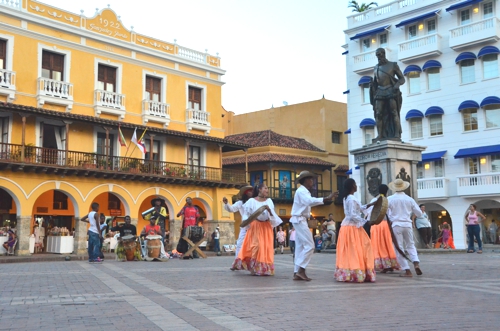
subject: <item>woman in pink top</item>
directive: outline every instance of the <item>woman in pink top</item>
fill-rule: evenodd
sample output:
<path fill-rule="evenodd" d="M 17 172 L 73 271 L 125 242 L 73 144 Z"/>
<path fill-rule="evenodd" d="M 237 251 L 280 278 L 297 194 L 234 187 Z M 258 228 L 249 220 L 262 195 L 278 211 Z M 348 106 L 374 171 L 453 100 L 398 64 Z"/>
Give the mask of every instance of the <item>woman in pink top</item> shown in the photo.
<path fill-rule="evenodd" d="M 467 253 L 474 253 L 475 249 L 474 248 L 474 237 L 477 241 L 478 245 L 478 249 L 477 253 L 482 254 L 482 242 L 480 236 L 480 227 L 479 223 L 485 220 L 486 218 L 485 216 L 476 210 L 476 205 L 471 204 L 469 208 L 469 212 L 466 217 L 467 221 L 467 229 L 469 240 Z M 481 220 L 478 219 L 481 218 Z"/>

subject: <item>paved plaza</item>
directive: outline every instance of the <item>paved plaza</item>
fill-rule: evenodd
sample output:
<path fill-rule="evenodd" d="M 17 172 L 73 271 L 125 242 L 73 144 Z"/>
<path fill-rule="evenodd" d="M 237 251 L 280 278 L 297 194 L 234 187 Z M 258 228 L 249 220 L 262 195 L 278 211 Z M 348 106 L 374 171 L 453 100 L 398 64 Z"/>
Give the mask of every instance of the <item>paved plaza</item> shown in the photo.
<path fill-rule="evenodd" d="M 274 277 L 255 277 L 243 271 L 230 272 L 229 268 L 234 257 L 226 256 L 192 260 L 171 260 L 167 262 L 126 262 L 106 261 L 102 264 L 90 264 L 86 261 L 6 263 L 0 265 L 2 284 L 0 291 L 0 330 L 274 330 L 498 330 L 500 326 L 500 253 L 489 251 L 482 254 L 421 254 L 421 265 L 424 275 L 410 279 L 398 277 L 398 274 L 377 275 L 377 283 L 355 284 L 334 282 L 333 277 L 335 254 L 315 254 L 308 272 L 313 282 L 292 281 L 292 257 L 288 254 L 276 255 L 276 273 Z"/>

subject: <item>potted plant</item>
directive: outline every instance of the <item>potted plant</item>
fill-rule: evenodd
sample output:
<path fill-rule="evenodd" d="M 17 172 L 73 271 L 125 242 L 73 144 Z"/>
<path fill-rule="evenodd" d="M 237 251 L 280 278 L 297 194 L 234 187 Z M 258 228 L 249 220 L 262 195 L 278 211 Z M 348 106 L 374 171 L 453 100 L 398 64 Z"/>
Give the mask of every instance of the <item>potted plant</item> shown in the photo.
<path fill-rule="evenodd" d="M 132 172 L 136 173 L 139 172 L 139 160 L 137 159 L 130 159 L 128 163 L 129 167 L 129 171 Z"/>
<path fill-rule="evenodd" d="M 25 159 L 24 158 L 25 162 L 33 162 L 35 157 L 36 151 L 34 144 L 30 143 L 25 145 L 25 151 L 24 155 Z"/>

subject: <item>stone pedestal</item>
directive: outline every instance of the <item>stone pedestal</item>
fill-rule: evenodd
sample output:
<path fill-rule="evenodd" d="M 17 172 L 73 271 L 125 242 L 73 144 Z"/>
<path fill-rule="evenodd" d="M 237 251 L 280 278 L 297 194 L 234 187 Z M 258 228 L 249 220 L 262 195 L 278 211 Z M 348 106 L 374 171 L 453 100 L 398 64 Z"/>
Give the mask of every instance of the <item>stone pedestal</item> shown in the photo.
<path fill-rule="evenodd" d="M 75 217 L 75 225 L 74 244 L 74 248 L 73 253 L 79 255 L 84 255 L 88 254 L 87 243 L 87 237 L 88 239 L 87 231 L 87 227 L 88 223 L 86 222 L 81 222 L 79 217 Z"/>
<path fill-rule="evenodd" d="M 30 227 L 32 216 L 18 216 L 16 224 L 16 234 L 18 239 L 17 248 L 17 255 L 21 256 L 30 255 L 29 248 L 29 237 L 31 233 Z"/>
<path fill-rule="evenodd" d="M 406 193 L 416 200 L 418 200 L 417 180 L 417 163 L 421 161 L 422 153 L 427 147 L 420 146 L 394 141 L 382 141 L 357 149 L 349 151 L 355 157 L 355 162 L 360 168 L 360 174 L 361 178 L 360 183 L 357 183 L 362 203 L 368 203 L 372 198 L 378 194 L 377 190 L 380 184 L 387 184 L 399 177 L 400 178 L 410 182 L 410 187 Z M 389 195 L 393 193 L 389 190 Z"/>
<path fill-rule="evenodd" d="M 220 233 L 220 240 L 221 250 L 223 244 L 235 244 L 236 240 L 235 237 L 234 224 L 234 220 L 225 220 L 221 221 L 213 220 L 205 220 L 203 223 L 207 241 L 210 242 L 212 233 L 218 225 Z M 175 249 L 180 238 L 182 224 L 182 220 L 170 220 L 170 243 L 172 243 L 172 249 Z"/>

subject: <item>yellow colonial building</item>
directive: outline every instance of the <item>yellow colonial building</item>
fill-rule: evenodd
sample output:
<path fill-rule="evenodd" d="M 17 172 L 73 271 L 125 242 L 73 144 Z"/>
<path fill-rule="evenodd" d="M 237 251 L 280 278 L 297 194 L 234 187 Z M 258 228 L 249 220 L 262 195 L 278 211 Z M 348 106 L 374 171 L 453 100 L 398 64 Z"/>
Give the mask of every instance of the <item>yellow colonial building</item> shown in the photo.
<path fill-rule="evenodd" d="M 318 197 L 327 196 L 330 192 L 340 190 L 347 176 L 348 166 L 347 109 L 346 104 L 323 99 L 237 115 L 229 111 L 224 114 L 224 126 L 228 134 L 225 139 L 246 144 L 251 147 L 245 151 L 237 150 L 224 153 L 223 160 L 224 169 L 239 170 L 248 170 L 249 180 L 252 185 L 263 181 L 270 189 L 270 196 L 273 200 L 277 211 L 285 222 L 285 228 L 290 217 L 294 194 L 297 187 L 294 180 L 302 170 L 314 171 L 317 175 L 312 195 Z M 311 216 L 320 222 L 331 213 L 336 221 L 340 222 L 344 217 L 341 199 L 330 205 L 313 207 Z M 241 221 L 236 215 L 236 226 Z M 234 231 L 239 232 L 238 226 Z"/>
<path fill-rule="evenodd" d="M 246 149 L 247 144 L 225 139 L 221 93 L 223 71 L 219 57 L 146 36 L 125 27 L 115 12 L 110 7 L 99 11 L 92 17 L 73 13 L 32 0 L 0 1 L 0 226 L 16 225 L 19 239 L 18 254 L 29 254 L 29 239 L 37 219 L 43 220 L 43 226 L 76 228 L 75 252 L 85 252 L 86 228 L 78 218 L 87 214 L 92 202 L 100 202 L 100 211 L 107 216 L 131 216 L 139 231 L 145 224 L 140 214 L 151 207 L 150 200 L 157 195 L 165 199 L 170 221 L 171 241 L 175 243 L 180 235 L 180 221 L 174 216 L 183 208 L 186 197 L 190 196 L 199 207 L 207 232 L 220 224 L 223 243 L 234 243 L 234 221 L 231 215 L 222 215 L 222 196 L 233 195 L 246 180 L 245 171 L 240 169 L 222 169 L 222 153 Z M 130 141 L 134 131 L 140 144 L 145 146 L 145 154 Z M 125 141 L 119 139 L 121 130 Z"/>

